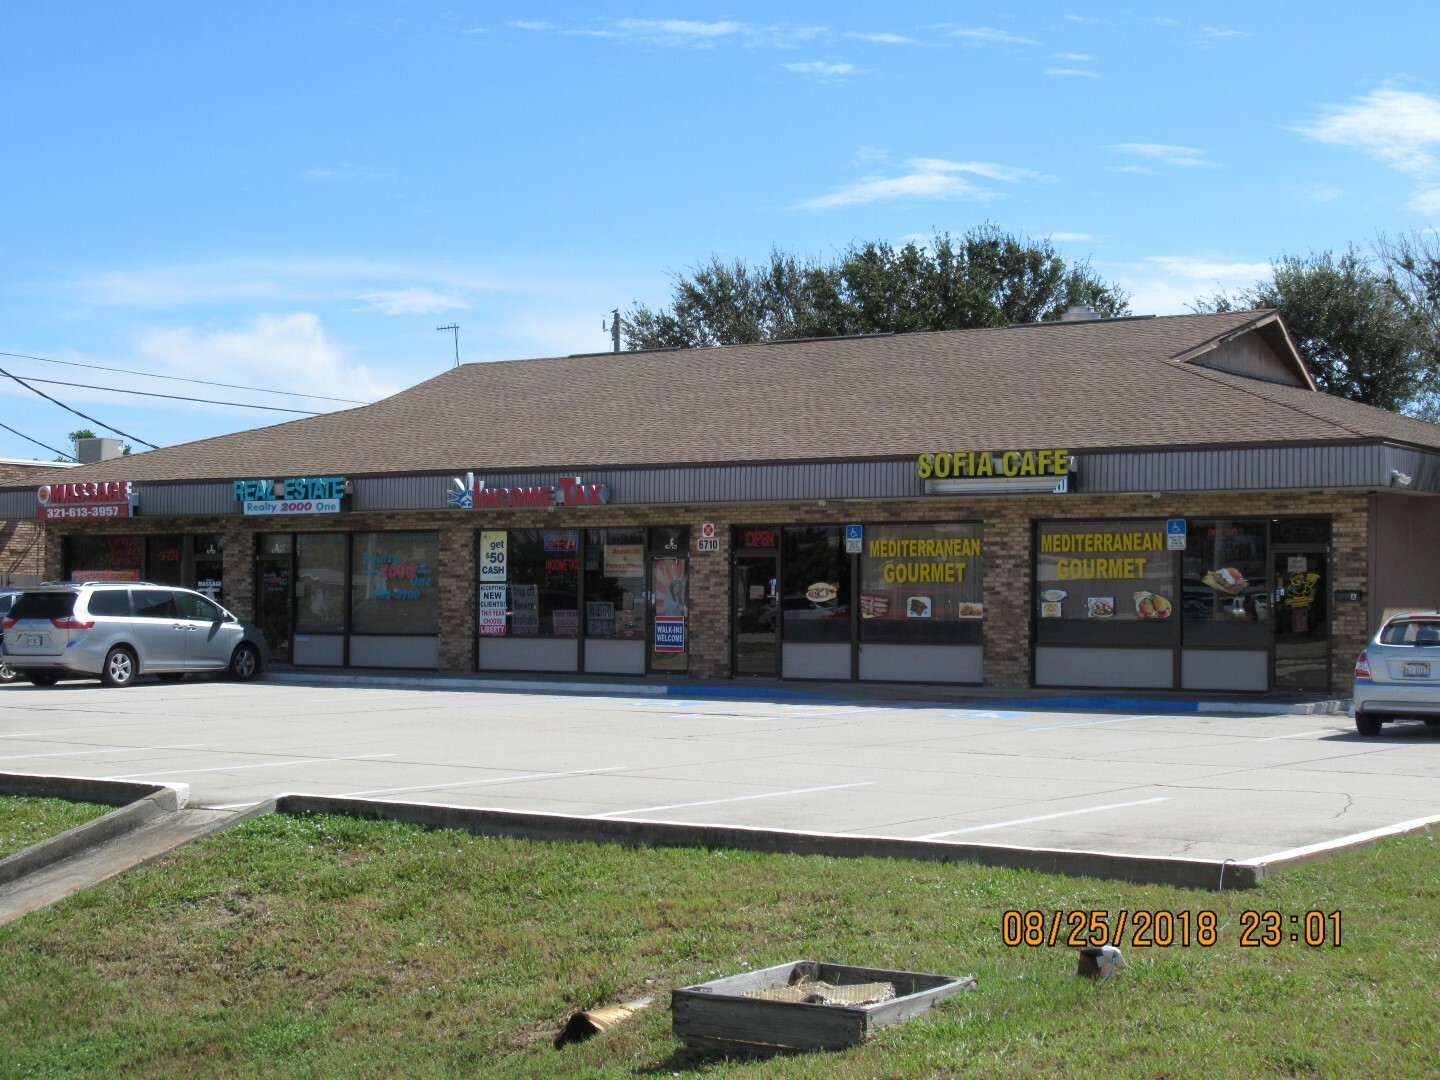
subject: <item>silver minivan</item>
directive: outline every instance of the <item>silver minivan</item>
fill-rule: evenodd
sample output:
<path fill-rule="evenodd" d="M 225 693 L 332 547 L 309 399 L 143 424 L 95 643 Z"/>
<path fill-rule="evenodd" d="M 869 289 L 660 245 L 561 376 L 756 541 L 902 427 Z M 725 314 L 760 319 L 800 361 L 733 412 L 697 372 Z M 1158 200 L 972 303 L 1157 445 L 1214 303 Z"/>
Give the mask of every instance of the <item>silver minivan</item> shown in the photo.
<path fill-rule="evenodd" d="M 186 589 L 140 582 L 112 583 L 51 583 L 23 591 L 4 618 L 0 660 L 38 686 L 49 686 L 66 677 L 98 677 L 106 686 L 126 686 L 140 674 L 153 674 L 164 680 L 177 680 L 192 672 L 228 672 L 234 679 L 253 680 L 267 661 L 265 642 L 259 631 L 202 594 Z"/>

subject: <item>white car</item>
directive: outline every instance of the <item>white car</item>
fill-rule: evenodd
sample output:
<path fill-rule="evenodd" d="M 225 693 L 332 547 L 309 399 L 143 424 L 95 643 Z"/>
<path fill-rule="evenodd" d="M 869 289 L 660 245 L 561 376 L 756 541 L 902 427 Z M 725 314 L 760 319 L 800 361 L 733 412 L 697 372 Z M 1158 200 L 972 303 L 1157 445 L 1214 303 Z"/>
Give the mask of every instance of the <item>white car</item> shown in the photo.
<path fill-rule="evenodd" d="M 1357 731 L 1362 736 L 1378 736 L 1384 721 L 1408 717 L 1421 718 L 1427 725 L 1440 726 L 1440 610 L 1403 612 L 1388 619 L 1357 658 L 1353 692 L 1354 712 Z"/>

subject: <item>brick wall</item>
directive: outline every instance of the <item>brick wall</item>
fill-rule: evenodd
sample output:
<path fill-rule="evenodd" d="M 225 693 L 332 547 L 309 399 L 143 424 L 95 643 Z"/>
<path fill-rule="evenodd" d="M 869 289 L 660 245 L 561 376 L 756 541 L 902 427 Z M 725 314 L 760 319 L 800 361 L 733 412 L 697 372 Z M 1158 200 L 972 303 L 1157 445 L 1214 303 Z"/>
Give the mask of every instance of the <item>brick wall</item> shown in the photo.
<path fill-rule="evenodd" d="M 220 532 L 224 537 L 225 602 L 241 615 L 253 618 L 255 534 L 264 531 L 303 531 L 433 529 L 440 531 L 440 670 L 473 671 L 475 651 L 475 540 L 479 529 L 689 525 L 692 531 L 689 582 L 690 673 L 704 678 L 730 674 L 730 527 L 758 525 L 965 521 L 984 524 L 985 680 L 987 686 L 1021 688 L 1031 685 L 1029 586 L 1033 570 L 1032 523 L 1041 520 L 1199 517 L 1332 516 L 1331 589 L 1368 590 L 1369 501 L 1363 493 L 1297 492 L 1143 496 L 999 497 L 735 504 L 717 506 L 556 508 L 490 512 L 440 511 L 344 515 L 311 521 L 253 522 L 237 517 L 153 520 L 139 518 L 114 524 L 66 526 L 69 532 L 130 533 Z M 1336 693 L 1348 692 L 1353 659 L 1368 637 L 1366 603 L 1331 603 L 1332 668 Z M 52 526 L 45 538 L 45 574 L 58 577 L 61 567 L 59 532 Z M 715 523 L 720 551 L 696 554 L 693 543 L 702 522 Z"/>

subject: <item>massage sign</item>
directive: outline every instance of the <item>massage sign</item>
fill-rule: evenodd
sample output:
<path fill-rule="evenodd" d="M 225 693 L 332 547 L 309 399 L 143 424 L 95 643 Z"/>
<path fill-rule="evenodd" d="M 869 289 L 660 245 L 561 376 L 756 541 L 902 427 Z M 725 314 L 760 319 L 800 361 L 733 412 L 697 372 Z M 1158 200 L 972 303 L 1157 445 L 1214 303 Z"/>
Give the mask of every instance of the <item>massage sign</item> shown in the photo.
<path fill-rule="evenodd" d="M 138 494 L 133 492 L 130 481 L 63 483 L 41 485 L 37 491 L 37 518 L 44 521 L 114 519 L 134 516 L 138 503 Z"/>
<path fill-rule="evenodd" d="M 233 488 L 234 500 L 242 504 L 245 516 L 278 516 L 337 513 L 341 511 L 343 499 L 352 490 L 349 482 L 343 476 L 297 477 L 282 479 L 234 480 Z"/>

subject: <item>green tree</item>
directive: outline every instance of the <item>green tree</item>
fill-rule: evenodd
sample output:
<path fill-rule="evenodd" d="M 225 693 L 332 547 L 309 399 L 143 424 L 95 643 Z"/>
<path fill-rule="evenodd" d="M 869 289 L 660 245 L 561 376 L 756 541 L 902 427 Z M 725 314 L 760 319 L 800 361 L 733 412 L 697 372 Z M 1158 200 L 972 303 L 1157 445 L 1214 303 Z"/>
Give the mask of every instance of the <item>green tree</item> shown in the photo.
<path fill-rule="evenodd" d="M 1412 308 L 1396 288 L 1392 279 L 1352 245 L 1338 255 L 1328 250 L 1308 257 L 1282 256 L 1271 263 L 1271 277 L 1231 296 L 1221 292 L 1199 298 L 1190 305 L 1195 311 L 1222 311 L 1252 308 L 1277 308 L 1318 386 L 1324 392 L 1392 410 L 1401 410 L 1413 405 L 1424 380 L 1427 354 Z"/>
<path fill-rule="evenodd" d="M 1089 304 L 1106 316 L 1128 314 L 1128 296 L 1117 286 L 1097 278 L 1086 262 L 1066 263 L 1047 240 L 1026 240 L 986 223 L 958 236 L 939 232 L 928 245 L 910 242 L 899 247 L 880 241 L 853 244 L 829 264 L 773 249 L 767 263 L 752 267 L 739 260 L 727 263 L 715 256 L 687 275 L 676 275 L 671 304 L 656 311 L 638 303 L 625 313 L 623 331 L 629 349 L 712 346 L 797 338 L 885 332 L 897 333 L 999 326 L 1055 319 L 1071 304 Z"/>

